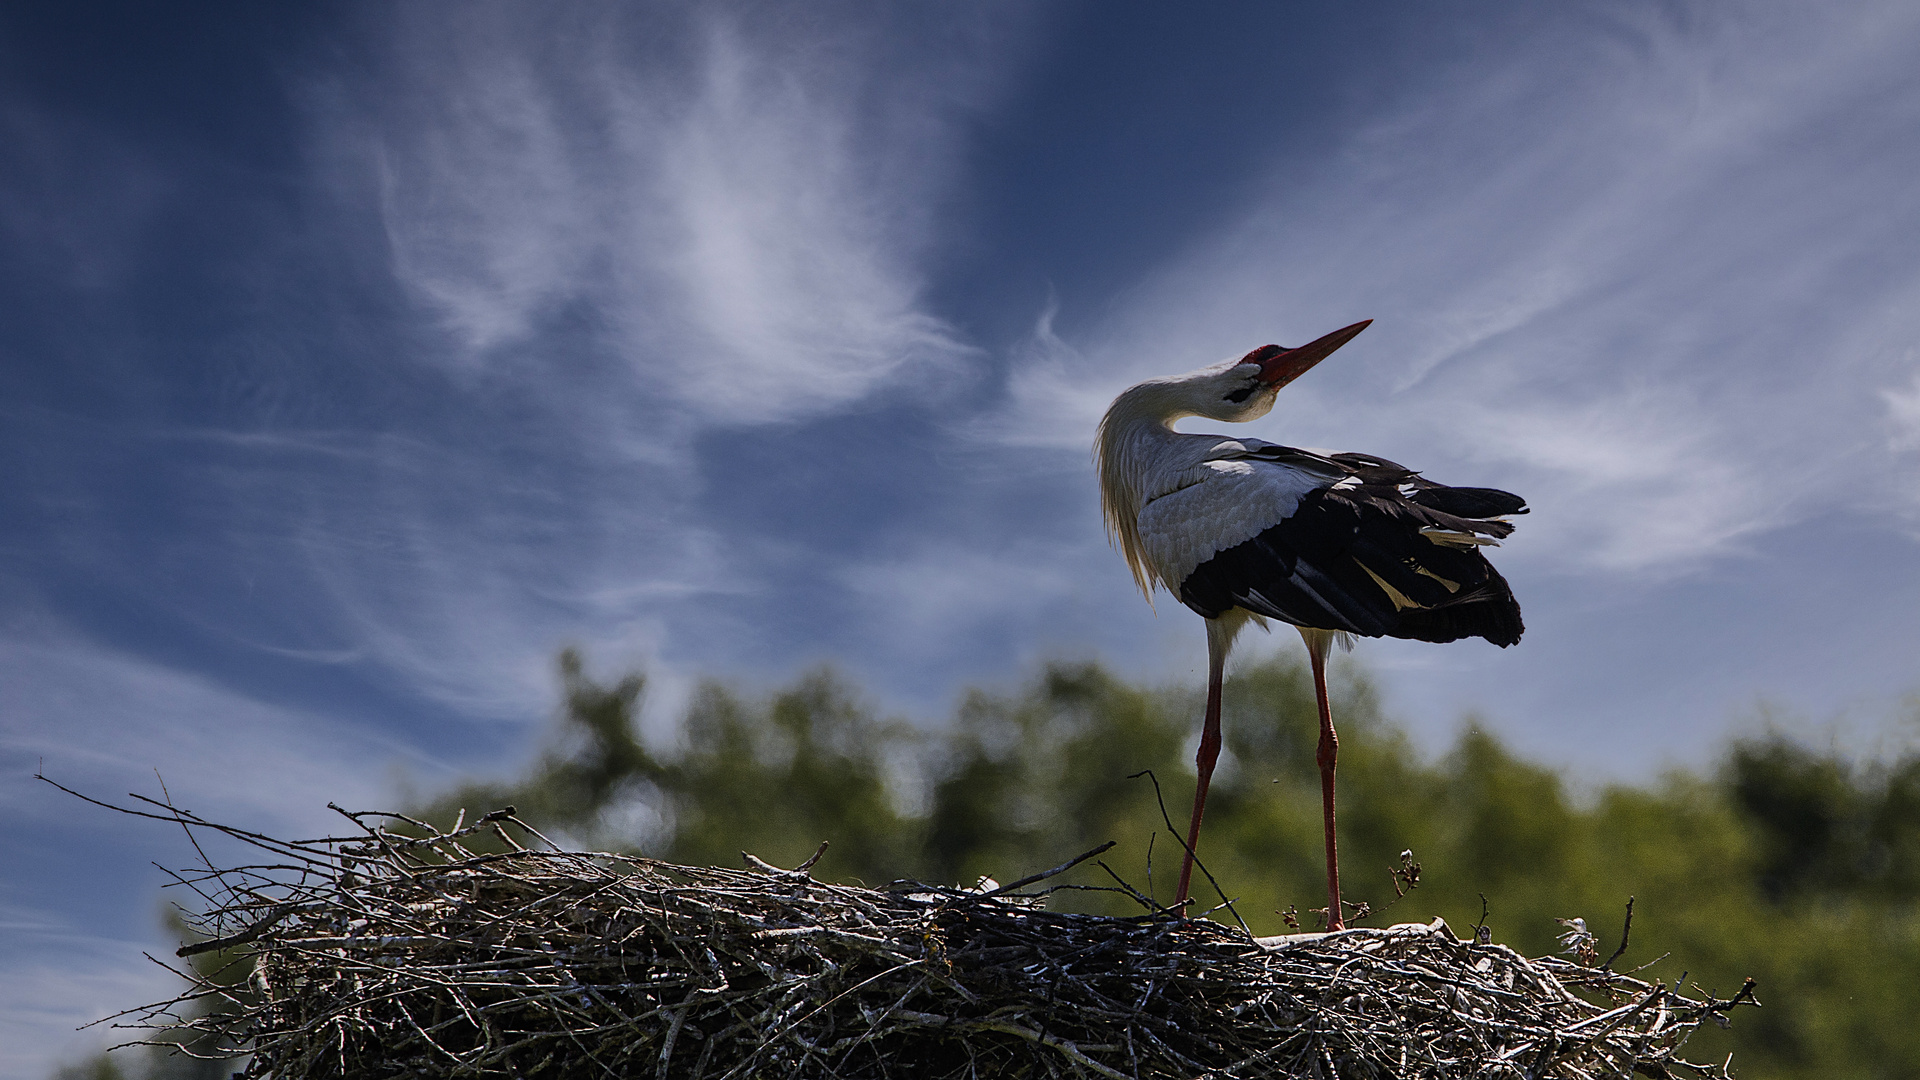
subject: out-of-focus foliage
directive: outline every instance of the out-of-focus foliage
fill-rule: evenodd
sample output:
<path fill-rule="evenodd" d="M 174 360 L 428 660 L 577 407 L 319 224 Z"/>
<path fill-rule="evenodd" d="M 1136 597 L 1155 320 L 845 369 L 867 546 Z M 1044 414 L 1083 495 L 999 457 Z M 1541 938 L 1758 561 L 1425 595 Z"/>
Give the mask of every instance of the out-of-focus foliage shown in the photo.
<path fill-rule="evenodd" d="M 127 1074 L 121 1069 L 119 1060 L 104 1054 L 100 1054 L 80 1064 L 58 1068 L 52 1075 L 52 1080 L 125 1080 Z"/>
<path fill-rule="evenodd" d="M 1697 1035 L 1690 1057 L 1733 1058 L 1741 1077 L 1920 1077 L 1920 1028 L 1910 1021 L 1920 977 L 1920 755 L 1864 766 L 1771 733 L 1736 742 L 1710 775 L 1672 772 L 1653 784 L 1574 792 L 1557 772 L 1523 760 L 1471 724 L 1438 760 L 1425 757 L 1384 717 L 1366 681 L 1349 670 L 1333 687 L 1340 745 L 1340 842 L 1346 898 L 1374 906 L 1364 925 L 1444 918 L 1464 934 L 1485 916 L 1496 939 L 1536 956 L 1557 949 L 1558 917 L 1585 917 L 1605 958 L 1616 946 L 1627 897 L 1636 897 L 1631 948 L 1616 966 L 1635 967 L 1670 953 L 1647 973 L 1731 994 L 1751 975 L 1767 1008 L 1739 1011 L 1736 1030 Z M 685 863 L 739 865 L 742 851 L 791 867 L 831 840 L 816 877 L 876 884 L 903 877 L 970 885 L 985 874 L 1004 882 L 1056 864 L 1112 838 L 1119 843 L 1102 860 L 1136 886 L 1169 901 L 1180 855 L 1142 770 L 1157 774 L 1173 821 L 1186 823 L 1201 699 L 1191 688 L 1132 685 L 1097 665 L 1053 665 L 1016 693 L 970 692 L 950 722 L 929 732 L 883 717 L 834 674 L 819 671 L 762 700 L 709 684 L 696 695 L 673 749 L 650 748 L 636 732 L 644 685 L 638 676 L 601 686 L 570 652 L 561 658 L 564 700 L 549 748 L 519 782 L 467 786 L 420 811 L 440 826 L 505 805 L 562 843 L 621 849 Z M 1279 661 L 1250 666 L 1230 678 L 1225 695 L 1225 749 L 1209 803 L 1201 856 L 1256 934 L 1286 933 L 1288 910 L 1311 930 L 1324 897 L 1314 699 L 1304 664 Z M 1059 892 L 1054 905 L 1123 914 L 1139 910 L 1114 892 Z M 1390 872 L 1407 848 L 1423 867 L 1418 888 L 1397 902 Z M 1091 862 L 1058 881 L 1097 886 L 1111 881 Z M 1219 899 L 1196 877 L 1202 900 Z"/>
<path fill-rule="evenodd" d="M 420 816 L 441 826 L 450 825 L 463 809 L 473 815 L 511 804 L 522 818 L 560 842 L 609 850 L 628 850 L 683 863 L 739 865 L 743 849 L 776 864 L 798 865 L 827 838 L 832 845 L 816 871 L 823 878 L 881 883 L 920 872 L 926 823 L 904 806 L 902 795 L 918 781 L 925 741 L 908 723 L 878 720 L 852 689 L 829 671 L 815 672 L 766 701 L 749 701 L 716 683 L 701 687 L 684 718 L 685 750 L 668 758 L 642 745 L 634 721 L 644 682 L 634 675 L 606 688 L 584 677 L 578 656 L 569 651 L 560 657 L 565 701 L 551 747 L 523 780 L 511 784 L 475 783 L 434 801 Z"/>

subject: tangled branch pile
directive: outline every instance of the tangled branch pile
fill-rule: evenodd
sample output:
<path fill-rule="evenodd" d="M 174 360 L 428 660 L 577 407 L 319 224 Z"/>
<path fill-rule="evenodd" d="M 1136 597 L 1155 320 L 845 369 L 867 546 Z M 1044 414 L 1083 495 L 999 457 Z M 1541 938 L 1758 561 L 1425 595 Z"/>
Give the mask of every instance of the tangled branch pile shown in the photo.
<path fill-rule="evenodd" d="M 1747 999 L 1690 999 L 1667 987 L 1557 959 L 1529 960 L 1503 946 L 1458 940 L 1443 922 L 1255 940 L 1239 929 L 1155 911 L 1133 919 L 1048 912 L 1036 893 L 962 891 L 903 882 L 882 891 L 817 882 L 804 870 L 691 868 L 624 856 L 527 849 L 510 839 L 510 809 L 446 833 L 404 836 L 392 815 L 352 814 L 360 834 L 291 843 L 216 824 L 158 803 L 161 812 L 131 811 L 240 839 L 269 854 L 265 862 L 180 875 L 214 904 L 199 920 L 207 939 L 181 949 L 251 965 L 252 978 L 236 982 L 205 971 L 181 998 L 121 1015 L 123 1022 L 212 1053 L 248 1054 L 244 1077 L 985 1077 L 1562 1077 L 1723 1075 L 1676 1056 L 1690 1032 Z M 512 845 L 504 854 L 477 853 L 478 835 Z"/>

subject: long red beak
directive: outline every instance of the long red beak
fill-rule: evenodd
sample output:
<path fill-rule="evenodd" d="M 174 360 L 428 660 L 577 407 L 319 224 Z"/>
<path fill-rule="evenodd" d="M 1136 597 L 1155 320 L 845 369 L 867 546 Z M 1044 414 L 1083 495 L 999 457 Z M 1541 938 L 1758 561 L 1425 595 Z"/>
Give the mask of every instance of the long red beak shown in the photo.
<path fill-rule="evenodd" d="M 1258 363 L 1262 369 L 1259 379 L 1263 384 L 1277 388 L 1287 385 L 1371 325 L 1371 319 L 1367 319 L 1328 334 L 1306 345 L 1291 350 L 1275 345 L 1267 345 L 1253 351 L 1244 358 L 1242 363 Z"/>

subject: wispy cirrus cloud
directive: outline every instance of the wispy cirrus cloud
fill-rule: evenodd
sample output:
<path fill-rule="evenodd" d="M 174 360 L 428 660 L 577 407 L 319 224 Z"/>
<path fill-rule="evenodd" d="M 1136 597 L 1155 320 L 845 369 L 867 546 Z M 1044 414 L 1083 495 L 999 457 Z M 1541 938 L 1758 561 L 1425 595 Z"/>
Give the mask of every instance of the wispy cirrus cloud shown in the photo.
<path fill-rule="evenodd" d="M 1897 386 L 1881 390 L 1880 394 L 1885 404 L 1892 431 L 1888 441 L 1891 448 L 1897 451 L 1920 450 L 1920 372 L 1916 372 L 1905 387 Z"/>
<path fill-rule="evenodd" d="M 422 756 L 405 741 L 331 722 L 293 708 L 249 698 L 213 680 L 100 647 L 41 624 L 29 635 L 14 627 L 1 636 L 0 750 L 14 766 L 45 767 L 54 780 L 109 799 L 130 788 L 154 795 L 155 776 L 179 778 L 222 776 L 219 786 L 190 782 L 194 807 L 212 819 L 237 812 L 249 815 L 263 828 L 315 828 L 326 820 L 329 799 L 370 804 L 385 800 L 387 765 L 402 758 L 423 772 L 457 776 L 458 762 Z M 62 796 L 36 784 L 0 788 L 0 804 L 17 813 L 40 817 Z M 43 721 L 56 715 L 65 721 L 56 727 Z"/>
<path fill-rule="evenodd" d="M 569 19 L 517 17 L 500 8 L 459 22 L 401 18 L 394 63 L 400 101 L 379 96 L 347 117 L 346 139 L 363 143 L 378 167 L 380 203 L 397 277 L 451 335 L 459 363 L 499 369 L 527 365 L 548 378 L 563 372 L 530 343 L 570 319 L 585 324 L 589 341 L 631 369 L 635 408 L 670 404 L 678 419 L 746 423 L 800 417 L 856 399 L 900 373 L 961 363 L 972 351 L 923 301 L 922 262 L 954 152 L 952 122 L 984 93 L 991 69 L 980 58 L 950 53 L 917 76 L 887 67 L 884 38 L 763 11 L 605 8 L 577 8 Z"/>
<path fill-rule="evenodd" d="M 309 93 L 319 180 L 378 222 L 384 263 L 408 302 L 405 348 L 391 361 L 404 378 L 448 376 L 445 413 L 408 415 L 394 431 L 283 436 L 310 443 L 223 470 L 198 491 L 228 507 L 298 504 L 253 539 L 296 560 L 326 610 L 327 649 L 368 659 L 415 693 L 463 712 L 495 717 L 545 712 L 552 649 L 565 641 L 655 673 L 665 714 L 686 688 L 691 646 L 772 590 L 769 564 L 702 500 L 731 467 L 725 444 L 698 441 L 715 426 L 741 434 L 818 418 L 882 392 L 913 398 L 967 370 L 978 354 L 925 302 L 925 264 L 959 151 L 957 126 L 990 99 L 1010 59 L 972 39 L 993 10 L 877 18 L 864 9 L 587 4 L 562 12 L 505 5 L 446 13 L 385 12 L 369 25 L 379 64 L 316 80 Z"/>
<path fill-rule="evenodd" d="M 1908 351 L 1903 359 L 1912 373 L 1904 383 L 1882 388 L 1878 393 L 1884 406 L 1885 446 L 1906 478 L 1898 493 L 1904 504 L 1900 508 L 1911 522 L 1920 520 L 1920 349 Z"/>

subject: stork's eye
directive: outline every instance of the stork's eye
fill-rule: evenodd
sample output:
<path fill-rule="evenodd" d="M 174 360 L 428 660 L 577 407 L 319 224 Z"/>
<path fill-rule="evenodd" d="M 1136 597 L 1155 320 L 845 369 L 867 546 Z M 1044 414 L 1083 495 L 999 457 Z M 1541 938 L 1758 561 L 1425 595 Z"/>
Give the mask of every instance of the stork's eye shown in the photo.
<path fill-rule="evenodd" d="M 1258 383 L 1251 383 L 1244 388 L 1230 393 L 1225 396 L 1226 400 L 1237 404 L 1245 402 L 1255 391 L 1258 387 Z"/>

